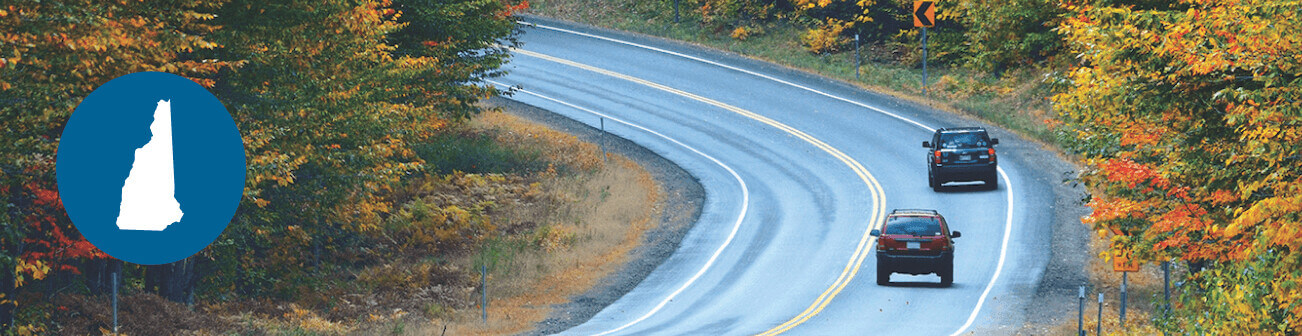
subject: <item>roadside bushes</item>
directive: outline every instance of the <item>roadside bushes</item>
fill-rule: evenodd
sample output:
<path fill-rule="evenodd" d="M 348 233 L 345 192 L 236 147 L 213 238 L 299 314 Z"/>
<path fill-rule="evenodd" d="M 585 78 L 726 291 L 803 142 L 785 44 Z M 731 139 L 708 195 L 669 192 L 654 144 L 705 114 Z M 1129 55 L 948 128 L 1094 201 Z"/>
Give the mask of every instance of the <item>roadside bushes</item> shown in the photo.
<path fill-rule="evenodd" d="M 450 252 L 465 251 L 487 237 L 496 228 L 483 216 L 484 208 L 494 204 L 487 201 L 479 203 L 475 208 L 466 209 L 454 204 L 440 205 L 436 196 L 428 196 L 407 202 L 388 219 L 387 233 L 397 238 L 401 248 L 426 250 L 433 254 L 446 254 Z"/>
<path fill-rule="evenodd" d="M 765 25 L 783 21 L 802 29 L 801 40 L 803 47 L 815 54 L 837 53 L 849 50 L 854 34 L 859 34 L 864 44 L 887 43 L 916 44 L 919 37 L 912 23 L 912 0 L 699 0 L 700 23 L 720 35 L 729 35 L 739 40 L 763 33 Z M 998 69 L 1050 60 L 1065 48 L 1061 36 L 1053 30 L 1062 20 L 1065 8 L 1056 3 L 1040 0 L 1000 1 L 974 0 L 941 0 L 936 2 L 937 25 L 930 32 L 933 62 L 970 66 L 979 69 Z"/>

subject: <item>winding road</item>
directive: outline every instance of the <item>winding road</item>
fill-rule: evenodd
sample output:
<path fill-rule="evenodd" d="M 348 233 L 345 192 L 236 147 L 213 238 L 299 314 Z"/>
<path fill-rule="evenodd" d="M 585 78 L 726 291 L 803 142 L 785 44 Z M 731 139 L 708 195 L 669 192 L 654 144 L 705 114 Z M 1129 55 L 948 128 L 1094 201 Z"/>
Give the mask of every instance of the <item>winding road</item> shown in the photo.
<path fill-rule="evenodd" d="M 675 253 L 630 292 L 582 324 L 563 332 L 567 335 L 772 335 L 776 334 L 811 335 L 935 335 L 1004 333 L 1023 323 L 1049 259 L 1050 221 L 1056 196 L 1031 159 L 1018 152 L 1034 146 L 1005 131 L 991 127 L 992 136 L 1000 137 L 1001 183 L 998 190 L 963 184 L 938 193 L 928 188 L 922 144 L 935 128 L 983 124 L 822 78 L 731 55 L 657 39 L 541 22 L 526 28 L 506 76 L 491 82 L 518 88 L 512 99 L 561 114 L 637 143 L 674 162 L 699 179 L 707 195 L 701 216 Z M 867 234 L 893 208 L 935 208 L 964 236 L 956 239 L 955 282 L 952 287 L 940 287 L 936 276 L 893 275 L 891 287 L 875 285 L 874 239 Z"/>

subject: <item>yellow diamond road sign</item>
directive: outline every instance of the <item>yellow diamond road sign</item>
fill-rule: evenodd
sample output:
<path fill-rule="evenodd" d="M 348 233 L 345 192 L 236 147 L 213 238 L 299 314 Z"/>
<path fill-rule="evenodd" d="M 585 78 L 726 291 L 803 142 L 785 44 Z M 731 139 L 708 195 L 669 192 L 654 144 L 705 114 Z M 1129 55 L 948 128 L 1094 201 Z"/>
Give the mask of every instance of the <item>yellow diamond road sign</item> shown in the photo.
<path fill-rule="evenodd" d="M 935 23 L 935 12 L 934 1 L 914 1 L 913 10 L 913 21 L 915 27 L 933 27 Z"/>

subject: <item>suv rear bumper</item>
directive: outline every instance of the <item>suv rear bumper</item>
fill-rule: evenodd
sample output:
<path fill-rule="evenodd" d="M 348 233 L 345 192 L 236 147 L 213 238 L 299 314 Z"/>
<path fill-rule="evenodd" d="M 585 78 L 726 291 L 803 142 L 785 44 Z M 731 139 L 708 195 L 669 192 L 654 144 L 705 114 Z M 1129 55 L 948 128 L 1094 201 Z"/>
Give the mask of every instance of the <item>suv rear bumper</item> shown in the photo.
<path fill-rule="evenodd" d="M 958 165 L 942 166 L 932 165 L 932 174 L 937 180 L 950 181 L 969 181 L 984 180 L 996 174 L 997 165 L 993 163 L 985 164 Z"/>
<path fill-rule="evenodd" d="M 894 273 L 901 273 L 918 275 L 922 274 L 937 273 L 943 268 L 952 264 L 953 256 L 952 251 L 944 251 L 939 255 L 933 256 L 905 255 L 891 254 L 887 252 L 877 251 L 877 263 Z"/>

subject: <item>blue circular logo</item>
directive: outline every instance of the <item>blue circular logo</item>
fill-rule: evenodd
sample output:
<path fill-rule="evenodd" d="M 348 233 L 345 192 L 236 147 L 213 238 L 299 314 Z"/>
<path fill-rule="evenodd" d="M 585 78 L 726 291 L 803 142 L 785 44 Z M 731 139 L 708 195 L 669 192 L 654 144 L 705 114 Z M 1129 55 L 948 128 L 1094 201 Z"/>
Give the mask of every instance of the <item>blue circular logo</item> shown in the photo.
<path fill-rule="evenodd" d="M 140 72 L 116 78 L 97 88 L 78 105 L 64 129 L 56 157 L 56 175 L 59 193 L 72 222 L 88 241 L 109 255 L 128 262 L 150 265 L 174 262 L 191 256 L 205 248 L 221 234 L 231 219 L 242 197 L 245 181 L 246 164 L 242 139 L 231 116 L 217 98 L 199 84 L 180 76 L 158 72 Z"/>

